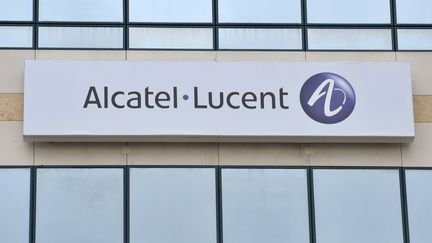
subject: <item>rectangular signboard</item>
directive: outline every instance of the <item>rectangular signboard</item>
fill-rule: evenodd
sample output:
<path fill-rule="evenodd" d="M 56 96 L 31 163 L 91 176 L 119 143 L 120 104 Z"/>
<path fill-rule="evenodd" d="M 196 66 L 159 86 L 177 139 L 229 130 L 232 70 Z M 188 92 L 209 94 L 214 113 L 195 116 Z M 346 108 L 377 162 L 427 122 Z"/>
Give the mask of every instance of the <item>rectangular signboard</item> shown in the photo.
<path fill-rule="evenodd" d="M 310 142 L 410 142 L 414 137 L 414 128 L 410 72 L 408 63 L 395 62 L 160 62 L 96 61 L 48 61 L 26 61 L 25 72 L 24 111 L 24 138 L 31 141 L 211 141 Z"/>

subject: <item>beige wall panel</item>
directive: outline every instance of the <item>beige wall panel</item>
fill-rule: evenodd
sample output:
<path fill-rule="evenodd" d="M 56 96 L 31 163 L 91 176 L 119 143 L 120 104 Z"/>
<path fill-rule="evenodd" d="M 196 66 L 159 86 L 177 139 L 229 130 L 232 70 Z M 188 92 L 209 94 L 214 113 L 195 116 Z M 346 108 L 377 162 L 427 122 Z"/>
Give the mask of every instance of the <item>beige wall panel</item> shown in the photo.
<path fill-rule="evenodd" d="M 413 90 L 413 95 L 432 95 L 432 67 L 431 69 L 432 61 L 432 52 L 397 52 L 397 61 L 406 61 L 410 62 L 411 66 L 411 71 Z"/>
<path fill-rule="evenodd" d="M 33 143 L 23 141 L 22 122 L 14 121 L 0 121 L 0 166 L 11 165 L 33 165 Z"/>
<path fill-rule="evenodd" d="M 216 53 L 216 57 L 217 61 L 305 61 L 305 52 L 278 52 L 264 51 L 260 52 L 240 51 L 220 51 Z"/>
<path fill-rule="evenodd" d="M 432 121 L 432 96 L 414 96 L 413 99 L 415 122 L 420 123 L 431 123 Z"/>
<path fill-rule="evenodd" d="M 245 166 L 249 165 L 254 166 L 290 166 L 294 165 L 303 166 L 309 166 L 309 147 L 299 144 L 276 143 L 278 144 L 266 143 L 221 143 L 219 152 L 220 160 L 220 165 L 232 165 Z"/>
<path fill-rule="evenodd" d="M 218 165 L 218 147 L 217 143 L 129 143 L 128 160 L 128 165 Z"/>
<path fill-rule="evenodd" d="M 36 59 L 41 60 L 126 60 L 126 51 L 116 51 L 94 50 L 38 50 L 36 52 Z"/>
<path fill-rule="evenodd" d="M 395 52 L 306 52 L 306 60 L 309 61 L 396 61 Z"/>
<path fill-rule="evenodd" d="M 35 164 L 38 165 L 126 165 L 126 155 L 122 152 L 123 144 L 121 143 L 35 143 Z"/>
<path fill-rule="evenodd" d="M 24 73 L 24 60 L 30 60 L 35 59 L 35 50 L 0 50 L 0 93 L 23 93 Z"/>
<path fill-rule="evenodd" d="M 428 123 L 416 123 L 415 126 L 416 131 L 415 132 L 416 135 L 413 143 L 402 144 L 402 156 L 403 166 L 409 167 L 416 166 L 421 166 L 432 167 L 432 124 Z"/>
<path fill-rule="evenodd" d="M 23 94 L 1 94 L 0 92 L 0 121 L 22 121 L 23 119 Z"/>
<path fill-rule="evenodd" d="M 401 166 L 401 148 L 400 144 L 314 144 L 311 149 L 312 156 L 311 161 L 311 166 Z"/>
<path fill-rule="evenodd" d="M 211 51 L 127 51 L 127 60 L 134 61 L 212 61 L 216 60 L 216 56 L 215 52 Z"/>

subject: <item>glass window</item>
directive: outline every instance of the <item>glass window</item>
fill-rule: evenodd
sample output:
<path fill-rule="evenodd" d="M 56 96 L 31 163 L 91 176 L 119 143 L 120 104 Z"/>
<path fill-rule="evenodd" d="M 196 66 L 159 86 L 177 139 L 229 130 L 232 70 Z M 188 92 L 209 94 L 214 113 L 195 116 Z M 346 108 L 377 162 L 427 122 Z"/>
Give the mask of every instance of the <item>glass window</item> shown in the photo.
<path fill-rule="evenodd" d="M 392 50 L 392 35 L 390 29 L 308 29 L 308 48 L 311 50 Z"/>
<path fill-rule="evenodd" d="M 37 176 L 36 215 L 36 243 L 93 243 L 97 242 L 110 243 L 123 243 L 123 226 L 124 228 L 123 207 L 123 169 L 72 169 L 37 169 Z"/>
<path fill-rule="evenodd" d="M 223 243 L 284 243 L 288 242 L 305 243 L 309 242 L 308 202 L 307 181 L 307 177 L 306 170 L 302 169 L 222 169 L 222 201 L 223 217 Z"/>
<path fill-rule="evenodd" d="M 265 0 L 267 1 L 259 0 L 219 0 L 218 4 L 219 22 L 224 23 L 301 23 L 301 7 L 300 0 Z"/>
<path fill-rule="evenodd" d="M 0 0 L 0 21 L 32 21 L 33 19 L 33 0 Z"/>
<path fill-rule="evenodd" d="M 432 29 L 398 29 L 398 46 L 399 50 L 432 50 Z"/>
<path fill-rule="evenodd" d="M 39 21 L 79 21 L 112 22 L 123 22 L 123 0 L 39 0 Z"/>
<path fill-rule="evenodd" d="M 27 243 L 29 242 L 29 223 L 30 218 L 29 214 L 30 204 L 30 169 L 0 169 L 0 242 Z"/>
<path fill-rule="evenodd" d="M 432 6 L 432 1 L 428 0 L 396 0 L 396 4 L 397 20 L 398 23 L 413 24 L 432 24 L 432 16 L 431 12 Z"/>
<path fill-rule="evenodd" d="M 288 49 L 302 49 L 302 29 L 253 29 L 249 28 L 245 29 L 233 28 L 219 28 L 219 48 L 222 49 Z"/>
<path fill-rule="evenodd" d="M 129 48 L 142 49 L 213 49 L 213 28 L 129 28 Z"/>
<path fill-rule="evenodd" d="M 388 0 L 325 0 L 327 1 L 319 0 L 307 0 L 307 17 L 308 23 L 390 23 L 390 1 Z"/>
<path fill-rule="evenodd" d="M 14 48 L 12 47 L 21 48 L 31 48 L 32 46 L 33 34 L 33 27 L 29 26 L 0 26 L 0 47 L 7 47 Z"/>
<path fill-rule="evenodd" d="M 432 234 L 431 228 L 432 224 L 432 190 L 430 186 L 432 183 L 432 170 L 406 170 L 407 206 L 408 204 L 409 231 L 411 243 L 427 243 L 431 242 Z"/>
<path fill-rule="evenodd" d="M 183 168 L 169 169 L 164 168 L 154 169 L 149 168 L 143 169 L 136 168 L 130 170 L 130 243 L 136 243 L 147 242 L 170 243 L 175 242 L 182 243 L 201 242 L 216 243 L 216 203 L 215 180 L 215 169 L 181 169 Z"/>
<path fill-rule="evenodd" d="M 313 171 L 316 232 L 316 238 L 318 243 L 381 243 L 385 242 L 400 243 L 404 243 L 403 236 L 399 174 L 399 170 L 382 170 L 340 169 L 336 170 L 326 169 L 322 169 Z"/>
<path fill-rule="evenodd" d="M 175 0 L 129 0 L 129 21 L 134 22 L 212 22 L 212 0 L 181 0 L 183 1 Z"/>
<path fill-rule="evenodd" d="M 39 47 L 46 48 L 123 48 L 123 28 L 92 27 L 39 27 Z"/>

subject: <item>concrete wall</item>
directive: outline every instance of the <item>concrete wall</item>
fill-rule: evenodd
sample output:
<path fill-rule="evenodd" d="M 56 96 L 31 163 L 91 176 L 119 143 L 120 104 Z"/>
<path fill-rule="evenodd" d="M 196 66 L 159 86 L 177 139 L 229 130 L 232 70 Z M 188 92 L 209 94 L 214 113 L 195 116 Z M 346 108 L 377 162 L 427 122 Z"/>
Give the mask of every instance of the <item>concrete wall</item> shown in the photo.
<path fill-rule="evenodd" d="M 41 50 L 0 50 L 0 166 L 9 165 L 261 165 L 344 166 L 432 166 L 432 68 L 429 67 L 432 62 L 432 52 L 405 52 L 401 53 L 385 52 L 235 52 L 127 51 L 73 51 Z M 103 60 L 205 60 L 238 61 L 351 61 L 381 60 L 390 61 L 398 60 L 410 62 L 412 70 L 416 135 L 414 143 L 410 144 L 279 144 L 257 143 L 96 143 L 34 143 L 22 142 L 23 100 L 24 61 L 30 59 Z"/>

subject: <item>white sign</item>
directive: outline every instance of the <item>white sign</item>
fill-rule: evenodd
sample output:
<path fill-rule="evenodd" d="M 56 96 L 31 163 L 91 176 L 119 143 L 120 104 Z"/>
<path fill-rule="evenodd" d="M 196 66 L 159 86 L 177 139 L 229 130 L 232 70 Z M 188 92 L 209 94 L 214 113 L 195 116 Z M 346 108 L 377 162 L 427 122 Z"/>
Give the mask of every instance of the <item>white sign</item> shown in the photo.
<path fill-rule="evenodd" d="M 96 61 L 26 61 L 25 76 L 24 138 L 33 141 L 248 141 L 275 142 L 410 142 L 414 137 L 414 128 L 410 72 L 408 63 L 391 62 L 156 62 Z"/>

